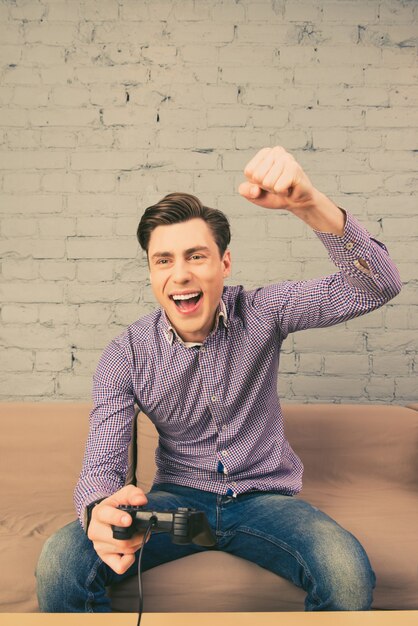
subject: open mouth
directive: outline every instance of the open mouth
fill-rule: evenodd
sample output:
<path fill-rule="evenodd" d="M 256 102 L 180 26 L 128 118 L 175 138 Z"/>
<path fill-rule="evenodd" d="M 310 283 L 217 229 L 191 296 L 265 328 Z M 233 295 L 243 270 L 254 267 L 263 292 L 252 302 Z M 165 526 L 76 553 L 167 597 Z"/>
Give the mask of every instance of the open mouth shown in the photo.
<path fill-rule="evenodd" d="M 187 313 L 195 310 L 203 294 L 202 292 L 192 292 L 194 293 L 182 294 L 178 294 L 170 296 L 179 311 Z"/>

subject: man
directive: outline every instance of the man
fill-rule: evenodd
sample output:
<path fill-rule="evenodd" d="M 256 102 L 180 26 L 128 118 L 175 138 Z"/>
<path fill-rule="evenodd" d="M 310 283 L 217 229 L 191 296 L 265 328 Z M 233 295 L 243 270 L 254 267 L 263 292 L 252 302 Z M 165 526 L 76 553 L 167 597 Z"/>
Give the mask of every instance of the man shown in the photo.
<path fill-rule="evenodd" d="M 67 526 L 47 541 L 38 565 L 38 595 L 41 610 L 55 612 L 111 611 L 105 587 L 135 573 L 142 533 L 122 541 L 113 538 L 111 525 L 128 526 L 132 519 L 117 508 L 121 504 L 144 505 L 161 510 L 187 506 L 203 510 L 217 536 L 216 548 L 249 559 L 306 589 L 306 610 L 369 610 L 375 578 L 364 549 L 353 536 L 320 511 L 294 496 L 301 488 L 302 464 L 284 436 L 282 415 L 276 389 L 280 345 L 289 332 L 339 323 L 380 307 L 400 291 L 399 275 L 384 246 L 373 238 L 349 215 L 316 189 L 293 157 L 280 147 L 261 149 L 245 168 L 246 181 L 238 188 L 242 196 L 263 208 L 289 211 L 313 228 L 340 271 L 325 278 L 300 282 L 285 282 L 249 291 L 239 287 L 224 287 L 224 280 L 231 272 L 229 224 L 221 212 L 206 208 L 190 194 L 170 194 L 145 211 L 138 228 L 138 240 L 147 252 L 152 289 L 161 308 L 134 323 L 105 349 L 96 371 L 93 391 L 94 405 L 83 467 L 74 497 L 80 521 Z M 124 486 L 135 402 L 151 418 L 158 430 L 157 472 L 152 490 L 146 495 L 134 485 Z M 194 545 L 180 546 L 172 544 L 167 534 L 152 534 L 143 553 L 143 570 L 205 549 Z"/>

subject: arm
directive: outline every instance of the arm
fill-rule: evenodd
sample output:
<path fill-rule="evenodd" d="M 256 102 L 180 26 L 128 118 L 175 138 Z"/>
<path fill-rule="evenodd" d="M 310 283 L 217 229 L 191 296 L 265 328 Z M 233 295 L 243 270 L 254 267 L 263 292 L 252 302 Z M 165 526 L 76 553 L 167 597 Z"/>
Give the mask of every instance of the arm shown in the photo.
<path fill-rule="evenodd" d="M 90 430 L 86 445 L 82 470 L 74 494 L 75 505 L 80 521 L 100 558 L 116 572 L 120 574 L 126 571 L 134 561 L 134 554 L 142 543 L 142 534 L 136 534 L 131 539 L 122 541 L 113 539 L 111 525 L 129 526 L 133 520 L 116 508 L 121 504 L 144 505 L 148 501 L 142 490 L 132 485 L 124 486 L 128 463 L 128 448 L 131 436 L 134 413 L 134 396 L 129 365 L 118 340 L 114 340 L 105 350 L 100 360 L 93 379 L 93 394 L 94 406 L 90 416 Z M 91 518 L 87 529 L 86 511 L 87 505 L 101 500 L 91 511 Z"/>
<path fill-rule="evenodd" d="M 376 309 L 398 294 L 402 286 L 398 271 L 390 258 L 384 245 L 372 238 L 353 216 L 339 208 L 323 194 L 315 189 L 298 163 L 281 147 L 263 149 L 251 160 L 245 169 L 247 182 L 241 184 L 239 190 L 242 195 L 255 204 L 268 209 L 288 210 L 311 226 L 326 248 L 332 261 L 341 271 L 324 278 L 306 281 L 288 282 L 269 286 L 254 293 L 254 304 L 260 307 L 280 328 L 282 337 L 293 331 L 336 324 Z"/>

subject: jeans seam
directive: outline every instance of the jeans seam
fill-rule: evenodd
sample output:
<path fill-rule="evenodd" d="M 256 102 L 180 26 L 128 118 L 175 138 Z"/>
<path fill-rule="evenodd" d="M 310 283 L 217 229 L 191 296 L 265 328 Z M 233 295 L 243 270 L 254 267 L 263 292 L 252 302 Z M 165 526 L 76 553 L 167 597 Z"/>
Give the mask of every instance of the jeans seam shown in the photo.
<path fill-rule="evenodd" d="M 321 602 L 321 600 L 315 591 L 316 584 L 305 561 L 299 553 L 286 543 L 276 538 L 261 532 L 257 532 L 250 528 L 241 526 L 236 532 L 240 532 L 261 538 L 286 551 L 303 567 L 305 575 L 312 584 L 312 590 L 310 594 L 316 601 Z M 297 584 L 293 581 L 294 584 Z"/>
<path fill-rule="evenodd" d="M 85 604 L 86 612 L 94 612 L 93 608 L 94 600 L 94 593 L 89 590 L 90 586 L 93 582 L 97 575 L 98 570 L 100 566 L 103 562 L 99 556 L 93 566 L 86 580 L 86 586 L 87 596 Z"/>

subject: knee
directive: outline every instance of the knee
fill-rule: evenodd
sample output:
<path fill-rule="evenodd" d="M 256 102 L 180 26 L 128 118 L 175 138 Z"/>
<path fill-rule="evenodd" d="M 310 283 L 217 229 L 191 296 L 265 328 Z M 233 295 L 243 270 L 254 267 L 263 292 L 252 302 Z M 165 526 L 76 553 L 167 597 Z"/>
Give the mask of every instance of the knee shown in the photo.
<path fill-rule="evenodd" d="M 354 537 L 349 537 L 345 549 L 341 549 L 336 553 L 331 554 L 324 564 L 324 576 L 321 603 L 315 608 L 321 610 L 346 611 L 365 611 L 370 609 L 373 599 L 373 590 L 375 586 L 375 576 L 366 553 Z"/>
<path fill-rule="evenodd" d="M 76 576 L 77 571 L 82 568 L 90 550 L 88 548 L 91 543 L 86 536 L 78 521 L 76 521 L 60 529 L 45 542 L 38 560 L 35 572 L 37 587 L 38 602 L 41 611 L 50 612 L 55 612 L 57 604 L 64 590 Z"/>

